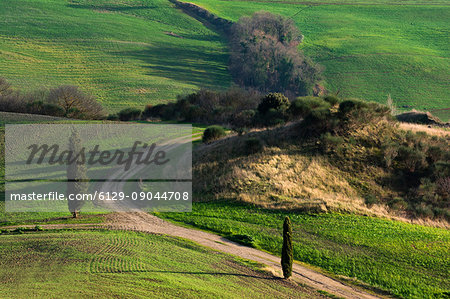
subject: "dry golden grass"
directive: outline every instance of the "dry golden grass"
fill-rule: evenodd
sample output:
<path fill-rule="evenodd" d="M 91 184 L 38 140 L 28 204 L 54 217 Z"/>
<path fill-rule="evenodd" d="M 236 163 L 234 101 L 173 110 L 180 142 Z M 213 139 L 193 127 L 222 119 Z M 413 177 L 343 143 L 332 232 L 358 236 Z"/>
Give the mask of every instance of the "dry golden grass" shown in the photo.
<path fill-rule="evenodd" d="M 294 210 L 312 212 L 336 211 L 383 217 L 433 226 L 448 227 L 448 223 L 437 220 L 411 219 L 405 211 L 394 210 L 381 203 L 368 206 L 361 194 L 362 189 L 372 190 L 384 198 L 392 198 L 398 196 L 394 191 L 381 186 L 377 182 L 385 179 L 390 180 L 389 174 L 379 167 L 371 165 L 366 165 L 361 169 L 350 169 L 352 164 L 348 164 L 347 169 L 342 169 L 331 164 L 327 156 L 303 150 L 301 145 L 293 143 L 291 136 L 289 142 L 283 142 L 283 138 L 294 135 L 296 128 L 294 124 L 274 131 L 262 131 L 252 132 L 249 136 L 257 136 L 263 141 L 264 149 L 258 153 L 250 155 L 245 154 L 245 144 L 246 136 L 231 136 L 209 145 L 200 146 L 194 153 L 194 175 L 193 190 L 201 194 L 213 194 L 215 198 L 230 198 L 272 209 Z M 381 122 L 373 126 L 357 129 L 353 133 L 371 140 L 375 143 L 384 137 L 376 131 L 386 129 L 386 122 Z M 354 149 L 358 158 L 374 155 L 374 148 L 360 146 Z"/>
<path fill-rule="evenodd" d="M 439 127 L 427 125 L 418 124 L 406 123 L 401 122 L 399 125 L 400 128 L 404 130 L 408 130 L 414 132 L 424 132 L 428 134 L 429 135 L 441 137 L 450 137 L 450 129 L 448 128 Z"/>

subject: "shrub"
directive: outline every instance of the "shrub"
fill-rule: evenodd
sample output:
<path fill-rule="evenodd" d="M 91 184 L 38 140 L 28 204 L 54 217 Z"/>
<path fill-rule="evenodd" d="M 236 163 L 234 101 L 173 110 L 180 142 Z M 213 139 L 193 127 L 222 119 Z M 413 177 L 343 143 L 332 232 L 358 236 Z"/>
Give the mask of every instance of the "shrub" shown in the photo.
<path fill-rule="evenodd" d="M 391 209 L 396 210 L 405 210 L 408 206 L 407 202 L 402 198 L 400 197 L 396 197 L 394 198 L 388 202 L 388 205 Z"/>
<path fill-rule="evenodd" d="M 369 194 L 364 197 L 365 203 L 369 208 L 376 204 L 380 203 L 379 202 L 378 198 L 374 195 L 373 194 Z"/>
<path fill-rule="evenodd" d="M 270 93 L 263 98 L 258 106 L 259 118 L 261 123 L 266 126 L 271 126 L 281 124 L 287 119 L 287 111 L 289 107 L 290 103 L 288 99 L 283 95 L 279 93 Z"/>
<path fill-rule="evenodd" d="M 442 197 L 443 198 L 450 198 L 450 177 L 441 177 L 443 178 L 439 178 L 436 182 L 436 193 Z"/>
<path fill-rule="evenodd" d="M 427 152 L 428 161 L 432 163 L 436 162 L 442 159 L 444 155 L 445 151 L 441 147 L 437 146 L 430 146 Z"/>
<path fill-rule="evenodd" d="M 128 108 L 121 110 L 118 114 L 118 118 L 122 121 L 138 120 L 140 118 L 141 114 L 141 110 L 140 110 L 136 108 Z"/>
<path fill-rule="evenodd" d="M 304 117 L 308 115 L 313 110 L 323 108 L 329 108 L 330 104 L 317 97 L 300 97 L 295 100 L 292 103 L 289 109 L 290 114 L 294 117 Z"/>
<path fill-rule="evenodd" d="M 244 110 L 240 112 L 233 116 L 230 122 L 234 130 L 238 132 L 240 135 L 247 129 L 251 127 L 252 127 L 255 122 L 256 110 L 252 110 L 248 109 L 250 110 Z"/>
<path fill-rule="evenodd" d="M 226 236 L 229 240 L 245 245 L 251 247 L 256 247 L 255 241 L 254 238 L 248 235 L 240 234 L 231 234 Z"/>
<path fill-rule="evenodd" d="M 412 173 L 416 171 L 420 170 L 426 166 L 425 157 L 424 153 L 420 151 L 410 147 L 406 146 L 400 146 L 398 150 L 398 155 L 396 159 L 399 163 L 399 168 L 405 171 L 411 172 Z"/>
<path fill-rule="evenodd" d="M 325 108 L 318 108 L 320 109 L 315 109 L 310 112 L 305 118 L 304 123 L 305 121 L 305 124 L 309 125 L 313 124 L 322 127 L 327 127 L 328 121 L 331 121 L 331 113 L 329 109 Z"/>
<path fill-rule="evenodd" d="M 146 118 L 152 117 L 152 113 L 153 105 L 149 104 L 147 104 L 144 109 L 142 113 L 142 118 L 144 119 L 148 119 Z"/>
<path fill-rule="evenodd" d="M 110 114 L 107 116 L 107 120 L 114 121 L 115 121 L 119 120 L 119 116 L 115 113 L 114 114 Z"/>
<path fill-rule="evenodd" d="M 284 221 L 283 228 L 283 242 L 282 251 L 281 264 L 284 278 L 288 278 L 292 275 L 293 255 L 292 231 L 292 229 L 291 222 L 288 216 L 286 216 Z"/>
<path fill-rule="evenodd" d="M 161 104 L 153 106 L 147 105 L 143 114 L 143 118 L 152 117 L 158 117 L 165 120 L 176 120 L 194 122 L 206 124 L 217 124 L 226 125 L 230 124 L 235 128 L 242 131 L 247 127 L 252 127 L 256 125 L 255 118 L 251 116 L 262 96 L 259 92 L 233 88 L 226 91 L 219 92 L 203 89 L 197 92 L 183 96 L 179 96 L 176 103 Z"/>
<path fill-rule="evenodd" d="M 223 127 L 217 125 L 213 125 L 205 129 L 202 140 L 205 143 L 209 143 L 213 141 L 221 138 L 225 136 L 226 134 L 224 129 L 223 128 Z"/>
<path fill-rule="evenodd" d="M 416 214 L 422 217 L 431 219 L 435 217 L 434 212 L 431 206 L 424 203 L 419 203 L 415 208 L 415 210 Z"/>
<path fill-rule="evenodd" d="M 339 106 L 339 112 L 344 115 L 348 113 L 353 110 L 357 106 L 355 101 L 351 100 L 348 100 L 341 102 Z"/>
<path fill-rule="evenodd" d="M 279 93 L 270 93 L 263 97 L 259 105 L 258 106 L 258 112 L 262 114 L 265 114 L 271 109 L 284 113 L 289 108 L 290 104 L 288 98 L 283 95 Z"/>
<path fill-rule="evenodd" d="M 344 143 L 344 138 L 340 136 L 334 136 L 329 133 L 329 132 L 327 132 L 321 136 L 321 146 L 324 153 L 326 153 L 332 151 L 338 151 L 339 147 Z"/>
<path fill-rule="evenodd" d="M 262 150 L 263 146 L 261 140 L 258 138 L 253 137 L 249 138 L 245 141 L 245 145 L 246 153 L 249 154 L 253 154 L 258 152 Z"/>
<path fill-rule="evenodd" d="M 95 98 L 82 92 L 77 86 L 64 85 L 50 90 L 50 92 L 47 99 L 48 103 L 60 106 L 63 109 L 65 117 L 77 118 L 94 119 L 98 119 L 104 117 L 104 112 L 102 106 L 97 102 Z"/>
<path fill-rule="evenodd" d="M 324 96 L 324 101 L 328 103 L 332 106 L 338 105 L 337 104 L 341 101 L 338 97 L 330 95 L 329 95 L 325 97 Z"/>

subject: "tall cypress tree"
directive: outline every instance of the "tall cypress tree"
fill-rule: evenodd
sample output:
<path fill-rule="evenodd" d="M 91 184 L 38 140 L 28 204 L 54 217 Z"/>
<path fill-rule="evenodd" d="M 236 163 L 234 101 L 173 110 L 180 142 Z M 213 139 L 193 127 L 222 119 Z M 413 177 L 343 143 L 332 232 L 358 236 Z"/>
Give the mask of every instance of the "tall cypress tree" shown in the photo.
<path fill-rule="evenodd" d="M 284 278 L 288 278 L 292 275 L 293 255 L 292 232 L 292 228 L 290 219 L 287 215 L 284 220 L 283 229 L 283 242 L 281 262 L 283 273 Z"/>
<path fill-rule="evenodd" d="M 71 135 L 69 139 L 69 151 L 73 154 L 69 156 L 69 160 L 67 164 L 67 194 L 74 194 L 74 195 L 86 193 L 88 189 L 88 185 L 87 168 L 86 169 L 84 158 L 78 155 L 82 148 L 81 139 L 77 131 L 73 130 Z M 75 199 L 71 200 L 68 199 L 68 208 L 72 215 L 76 219 L 81 208 L 84 204 L 84 201 Z"/>

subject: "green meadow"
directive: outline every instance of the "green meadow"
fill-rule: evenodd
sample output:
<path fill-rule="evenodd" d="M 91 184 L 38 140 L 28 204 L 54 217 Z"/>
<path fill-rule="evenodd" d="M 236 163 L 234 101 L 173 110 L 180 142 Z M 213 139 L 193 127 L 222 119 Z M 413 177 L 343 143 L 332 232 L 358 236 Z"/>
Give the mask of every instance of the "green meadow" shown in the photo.
<path fill-rule="evenodd" d="M 232 83 L 226 67 L 227 61 L 227 46 L 223 38 L 217 33 L 207 28 L 200 22 L 178 10 L 167 0 L 122 0 L 118 1 L 102 0 L 97 1 L 83 0 L 78 1 L 56 0 L 1 0 L 0 5 L 0 75 L 8 79 L 14 86 L 31 90 L 43 87 L 49 88 L 64 84 L 79 85 L 83 90 L 96 96 L 109 111 L 115 111 L 132 106 L 141 107 L 146 104 L 164 103 L 175 99 L 178 94 L 192 91 L 202 87 L 218 89 L 226 88 Z"/>
<path fill-rule="evenodd" d="M 325 67 L 324 75 L 327 89 L 344 97 L 355 97 L 385 103 L 389 93 L 398 107 L 409 106 L 409 108 L 434 110 L 450 107 L 448 95 L 448 72 L 450 65 L 449 31 L 450 6 L 448 1 L 390 1 L 380 0 L 320 1 L 316 0 L 308 1 L 257 1 L 193 0 L 192 2 L 207 9 L 221 17 L 235 21 L 244 15 L 248 15 L 256 11 L 265 10 L 292 18 L 303 33 L 304 39 L 301 49 L 314 60 Z M 443 119 L 449 119 L 450 115 L 448 111 L 438 112 Z"/>
<path fill-rule="evenodd" d="M 177 95 L 203 87 L 221 89 L 230 86 L 231 79 L 227 69 L 227 46 L 225 38 L 175 7 L 167 0 L 98 0 L 2 0 L 0 4 L 0 75 L 6 77 L 18 88 L 32 89 L 68 84 L 74 84 L 95 95 L 110 112 L 126 107 L 167 102 L 175 99 Z M 447 1 L 437 0 L 431 2 L 418 0 L 398 1 L 375 0 L 321 1 L 246 1 L 194 0 L 193 2 L 222 17 L 235 21 L 241 16 L 264 10 L 290 17 L 294 20 L 305 36 L 301 49 L 324 67 L 325 85 L 328 90 L 345 97 L 356 97 L 385 103 L 388 93 L 399 107 L 431 110 L 445 120 L 449 119 L 448 107 L 449 29 L 450 6 Z"/>
<path fill-rule="evenodd" d="M 193 203 L 193 213 L 162 213 L 157 215 L 175 222 L 213 232 L 242 243 L 280 255 L 282 243 L 282 225 L 285 216 L 289 216 L 293 225 L 294 259 L 320 268 L 337 275 L 344 275 L 358 280 L 397 296 L 408 298 L 441 298 L 449 291 L 450 263 L 450 234 L 447 230 L 364 216 L 332 213 L 324 214 L 310 214 L 270 210 L 231 201 Z"/>
<path fill-rule="evenodd" d="M 104 231 L 46 231 L 42 232 L 27 232 L 20 234 L 0 234 L 0 253 L 2 257 L 0 261 L 0 296 L 6 298 L 48 297 L 83 298 L 100 296 L 106 298 L 143 298 L 156 297 L 171 298 L 175 297 L 192 298 L 261 298 L 269 296 L 276 298 L 290 298 L 294 297 L 309 298 L 318 294 L 312 290 L 300 287 L 260 272 L 257 264 L 236 259 L 230 256 L 218 253 L 184 240 L 163 236 L 130 232 Z"/>

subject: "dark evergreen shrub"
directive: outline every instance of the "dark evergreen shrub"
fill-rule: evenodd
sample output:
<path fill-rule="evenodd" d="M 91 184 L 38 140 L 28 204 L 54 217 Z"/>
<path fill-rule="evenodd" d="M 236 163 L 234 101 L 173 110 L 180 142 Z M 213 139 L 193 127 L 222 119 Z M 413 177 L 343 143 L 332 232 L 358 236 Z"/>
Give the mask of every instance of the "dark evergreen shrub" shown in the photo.
<path fill-rule="evenodd" d="M 258 152 L 262 150 L 263 146 L 263 145 L 260 139 L 259 138 L 251 137 L 252 138 L 248 138 L 245 142 L 245 149 L 247 154 L 253 154 Z"/>
<path fill-rule="evenodd" d="M 288 278 L 292 275 L 293 255 L 292 231 L 292 229 L 291 222 L 288 216 L 286 216 L 284 221 L 283 228 L 283 242 L 282 251 L 281 264 L 284 278 Z"/>
<path fill-rule="evenodd" d="M 205 129 L 202 140 L 205 143 L 209 143 L 213 141 L 221 138 L 225 136 L 226 134 L 224 128 L 220 126 L 216 125 L 212 126 L 211 126 Z"/>
<path fill-rule="evenodd" d="M 140 110 L 136 108 L 127 108 L 122 110 L 118 113 L 118 116 L 121 121 L 128 121 L 141 119 L 140 118 L 142 112 Z"/>

